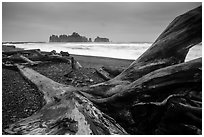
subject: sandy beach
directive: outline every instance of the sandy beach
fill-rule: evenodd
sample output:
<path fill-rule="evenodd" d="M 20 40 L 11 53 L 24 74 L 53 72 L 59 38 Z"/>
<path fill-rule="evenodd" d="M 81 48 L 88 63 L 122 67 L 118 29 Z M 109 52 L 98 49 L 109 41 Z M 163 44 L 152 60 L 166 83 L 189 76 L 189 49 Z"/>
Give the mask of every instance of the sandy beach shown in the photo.
<path fill-rule="evenodd" d="M 13 123 L 23 118 L 25 118 L 31 115 L 40 109 L 43 105 L 43 96 L 34 86 L 29 84 L 17 71 L 4 68 L 2 70 L 2 115 L 3 129 L 9 124 Z M 84 67 L 79 70 L 71 73 L 71 68 L 70 64 L 64 63 L 52 63 L 31 67 L 36 71 L 60 83 L 69 85 L 78 86 L 84 86 L 98 83 L 104 81 L 96 72 L 95 68 L 103 66 L 109 66 L 117 68 L 118 67 L 126 67 L 131 64 L 133 60 L 116 59 L 112 58 L 102 57 L 87 56 L 75 55 L 71 55 Z M 4 51 L 23 50 L 17 48 L 2 46 L 2 50 Z M 69 73 L 68 77 L 65 75 Z"/>

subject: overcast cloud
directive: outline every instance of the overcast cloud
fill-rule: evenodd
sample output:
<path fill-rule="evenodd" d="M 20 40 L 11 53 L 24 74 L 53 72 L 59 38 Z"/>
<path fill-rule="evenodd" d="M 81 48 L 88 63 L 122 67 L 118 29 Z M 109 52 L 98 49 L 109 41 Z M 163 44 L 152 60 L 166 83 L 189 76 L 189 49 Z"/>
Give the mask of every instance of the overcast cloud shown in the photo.
<path fill-rule="evenodd" d="M 91 2 L 83 3 L 47 3 L 49 2 L 41 3 L 10 3 L 12 2 L 7 3 L 3 2 L 2 5 L 2 15 L 3 41 L 48 41 L 49 36 L 53 34 L 59 35 L 62 34 L 70 34 L 74 31 L 79 33 L 79 34 L 93 39 L 97 36 L 104 37 L 108 37 L 111 41 L 116 42 L 153 42 L 158 36 L 173 19 L 177 16 L 185 12 L 201 5 L 201 3 L 137 3 L 139 2 L 131 3 L 89 3 Z"/>

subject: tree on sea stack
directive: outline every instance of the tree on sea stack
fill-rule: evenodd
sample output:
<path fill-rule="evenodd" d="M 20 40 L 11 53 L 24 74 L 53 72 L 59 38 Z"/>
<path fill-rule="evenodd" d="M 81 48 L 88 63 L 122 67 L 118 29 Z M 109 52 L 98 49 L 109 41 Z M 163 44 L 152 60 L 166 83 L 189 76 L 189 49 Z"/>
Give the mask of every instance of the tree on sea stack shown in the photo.
<path fill-rule="evenodd" d="M 44 95 L 45 104 L 40 110 L 29 117 L 10 125 L 4 132 L 11 134 L 99 134 L 201 134 L 202 126 L 202 100 L 201 96 L 202 88 L 202 59 L 200 58 L 188 62 L 184 62 L 186 56 L 190 48 L 202 41 L 202 8 L 201 6 L 175 18 L 161 34 L 147 51 L 145 52 L 127 68 L 114 78 L 102 83 L 84 87 L 75 87 L 58 83 L 27 67 L 20 64 L 15 64 L 20 72 L 27 80 L 35 85 Z"/>

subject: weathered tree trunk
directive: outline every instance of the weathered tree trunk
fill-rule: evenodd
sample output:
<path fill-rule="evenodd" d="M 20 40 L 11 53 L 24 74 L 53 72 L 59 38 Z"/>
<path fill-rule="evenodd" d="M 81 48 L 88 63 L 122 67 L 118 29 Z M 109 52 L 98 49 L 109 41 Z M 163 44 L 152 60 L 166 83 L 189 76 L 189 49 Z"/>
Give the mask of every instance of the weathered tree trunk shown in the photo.
<path fill-rule="evenodd" d="M 117 77 L 113 80 L 126 80 L 131 81 L 131 82 L 148 73 L 154 70 L 168 66 L 184 62 L 185 59 L 188 52 L 191 47 L 201 42 L 202 40 L 202 8 L 201 6 L 188 12 L 175 18 L 162 33 L 147 51 L 144 53 L 136 60 L 125 70 Z"/>
<path fill-rule="evenodd" d="M 104 97 L 112 95 L 118 92 L 117 87 L 121 87 L 129 84 L 143 76 L 155 70 L 176 64 L 184 62 L 186 56 L 190 48 L 195 45 L 202 41 L 202 6 L 197 8 L 177 17 L 178 18 L 174 19 L 166 29 L 153 44 L 151 47 L 136 60 L 126 69 L 120 74 L 116 77 L 106 82 L 97 85 L 91 86 L 91 89 L 88 89 L 87 92 L 92 94 L 96 94 Z"/>
<path fill-rule="evenodd" d="M 92 102 L 93 101 L 100 103 L 104 103 L 109 102 L 107 103 L 114 102 L 112 101 L 119 102 L 123 100 L 118 101 L 120 98 L 124 99 L 126 103 L 137 100 L 136 98 L 139 98 L 141 94 L 142 95 L 153 94 L 153 95 L 158 94 L 157 91 L 160 95 L 163 94 L 168 94 L 169 90 L 168 91 L 168 87 L 172 87 L 170 91 L 177 88 L 182 86 L 183 88 L 186 87 L 192 87 L 194 83 L 197 87 L 197 84 L 201 84 L 202 76 L 202 59 L 200 58 L 188 62 L 182 63 L 159 69 L 156 70 L 149 73 L 129 84 L 125 86 L 124 85 L 115 87 L 115 90 L 112 90 L 113 93 L 109 92 L 110 95 L 106 95 L 109 97 L 105 98 L 106 97 L 101 98 L 93 98 Z M 162 91 L 164 88 L 166 91 Z"/>
<path fill-rule="evenodd" d="M 19 65 L 17 67 L 23 76 L 36 86 L 40 91 L 44 93 L 45 105 L 41 110 L 29 117 L 11 125 L 4 131 L 10 134 L 127 134 L 127 132 L 131 134 L 180 134 L 184 133 L 191 134 L 200 134 L 202 125 L 201 109 L 202 99 L 198 97 L 202 90 L 202 58 L 183 63 L 188 52 L 189 48 L 201 42 L 202 38 L 202 7 L 199 7 L 175 18 L 162 34 L 158 38 L 148 50 L 144 53 L 127 68 L 114 78 L 105 82 L 85 87 L 76 87 L 64 85 L 51 80 L 29 68 Z"/>

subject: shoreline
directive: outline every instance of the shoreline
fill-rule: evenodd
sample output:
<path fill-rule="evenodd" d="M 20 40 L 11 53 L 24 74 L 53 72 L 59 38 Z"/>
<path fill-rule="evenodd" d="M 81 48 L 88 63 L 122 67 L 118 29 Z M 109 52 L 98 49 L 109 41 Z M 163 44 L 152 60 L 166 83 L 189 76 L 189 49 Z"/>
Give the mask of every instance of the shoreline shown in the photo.
<path fill-rule="evenodd" d="M 82 66 L 87 67 L 99 67 L 103 65 L 106 65 L 114 67 L 126 67 L 130 65 L 134 60 L 128 59 L 124 59 L 108 57 L 97 56 L 85 55 L 70 54 L 72 53 L 69 54 L 74 57 Z M 22 48 L 16 48 L 18 47 L 13 48 L 14 45 L 10 44 L 12 45 L 7 46 L 9 45 L 2 45 L 2 51 L 12 51 L 25 50 Z M 46 51 L 40 51 L 43 52 L 48 52 Z M 90 64 L 87 64 L 88 63 Z"/>

